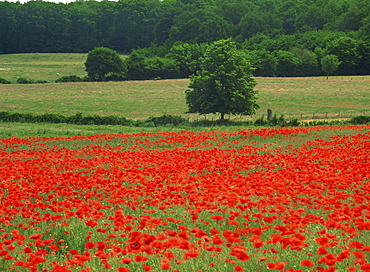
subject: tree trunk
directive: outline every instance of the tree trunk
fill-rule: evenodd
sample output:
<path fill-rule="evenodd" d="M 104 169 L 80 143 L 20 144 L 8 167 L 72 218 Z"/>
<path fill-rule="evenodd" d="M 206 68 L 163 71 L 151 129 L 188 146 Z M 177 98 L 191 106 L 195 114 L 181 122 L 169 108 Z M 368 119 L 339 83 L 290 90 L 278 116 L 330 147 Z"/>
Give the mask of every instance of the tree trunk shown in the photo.
<path fill-rule="evenodd" d="M 221 115 L 220 119 L 223 120 L 224 120 L 224 113 L 221 113 Z"/>

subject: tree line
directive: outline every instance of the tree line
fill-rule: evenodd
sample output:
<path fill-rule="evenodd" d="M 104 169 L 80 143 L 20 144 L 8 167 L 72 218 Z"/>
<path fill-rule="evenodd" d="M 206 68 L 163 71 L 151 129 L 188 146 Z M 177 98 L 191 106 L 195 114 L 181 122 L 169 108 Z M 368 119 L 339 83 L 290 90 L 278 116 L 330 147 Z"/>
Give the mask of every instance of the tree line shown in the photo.
<path fill-rule="evenodd" d="M 255 68 L 254 76 L 304 76 L 326 74 L 322 71 L 321 60 L 327 55 L 336 55 L 341 63 L 335 73 L 339 75 L 350 74 L 368 74 L 370 69 L 370 7 L 367 0 L 196 0 L 121 0 L 117 2 L 111 1 L 78 1 L 66 4 L 38 1 L 31 1 L 26 3 L 0 2 L 0 53 L 65 52 L 88 52 L 96 47 L 107 47 L 122 53 L 130 53 L 127 78 L 140 78 L 145 70 L 145 78 L 186 77 L 200 66 L 196 59 L 203 54 L 207 45 L 217 40 L 231 38 L 236 42 L 238 49 L 247 52 L 247 58 Z"/>

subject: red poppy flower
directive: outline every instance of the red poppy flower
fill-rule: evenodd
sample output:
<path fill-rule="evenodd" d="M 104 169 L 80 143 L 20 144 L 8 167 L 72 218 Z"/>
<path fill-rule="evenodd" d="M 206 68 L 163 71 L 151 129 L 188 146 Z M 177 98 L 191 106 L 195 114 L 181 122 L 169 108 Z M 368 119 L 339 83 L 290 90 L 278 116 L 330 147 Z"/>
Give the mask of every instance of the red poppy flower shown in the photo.
<path fill-rule="evenodd" d="M 311 261 L 309 260 L 304 260 L 302 261 L 301 261 L 300 265 L 303 266 L 307 267 L 311 267 L 315 264 Z"/>
<path fill-rule="evenodd" d="M 91 249 L 95 247 L 95 244 L 91 242 L 87 242 L 86 244 L 85 242 L 85 248 L 87 249 Z"/>

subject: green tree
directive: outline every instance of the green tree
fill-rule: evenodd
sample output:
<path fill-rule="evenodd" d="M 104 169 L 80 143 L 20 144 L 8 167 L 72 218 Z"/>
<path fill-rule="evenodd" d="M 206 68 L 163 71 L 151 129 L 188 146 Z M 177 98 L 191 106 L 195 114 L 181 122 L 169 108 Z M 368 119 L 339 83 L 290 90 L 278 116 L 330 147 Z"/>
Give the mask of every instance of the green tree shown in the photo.
<path fill-rule="evenodd" d="M 203 56 L 208 45 L 209 44 L 192 44 L 180 42 L 175 43 L 170 49 L 170 51 L 166 56 L 175 60 L 178 66 L 179 72 L 179 77 L 186 78 L 190 75 L 196 73 L 196 71 L 200 69 L 200 60 Z"/>
<path fill-rule="evenodd" d="M 92 80 L 100 81 L 104 81 L 106 77 L 109 73 L 124 73 L 124 66 L 123 61 L 120 56 L 117 52 L 111 49 L 104 47 L 97 47 L 89 52 L 85 64 L 86 70 L 88 74 L 88 77 Z"/>
<path fill-rule="evenodd" d="M 321 59 L 321 63 L 322 69 L 327 75 L 327 80 L 329 75 L 330 74 L 336 70 L 341 63 L 336 55 L 326 55 Z"/>
<path fill-rule="evenodd" d="M 340 37 L 336 39 L 331 41 L 327 44 L 326 49 L 327 54 L 332 55 L 336 55 L 342 63 L 340 70 L 346 73 L 350 73 L 354 71 L 358 68 L 361 58 L 362 57 L 359 51 L 359 48 L 362 42 L 363 41 L 355 39 L 348 37 Z"/>
<path fill-rule="evenodd" d="M 277 76 L 283 77 L 288 76 L 297 76 L 300 63 L 300 60 L 291 52 L 283 50 L 277 50 L 275 52 L 277 60 L 277 73 L 276 71 Z"/>
<path fill-rule="evenodd" d="M 229 39 L 217 41 L 211 44 L 207 50 L 201 64 L 201 69 L 196 76 L 192 74 L 189 88 L 186 92 L 186 102 L 188 105 L 189 113 L 209 114 L 210 113 L 220 113 L 222 120 L 226 114 L 236 114 L 249 115 L 254 114 L 259 107 L 256 102 L 256 92 L 254 89 L 257 83 L 252 77 L 252 70 L 244 54 L 236 49 L 236 44 Z"/>
<path fill-rule="evenodd" d="M 263 49 L 259 50 L 249 50 L 246 52 L 247 56 L 247 58 L 252 66 L 255 68 L 254 75 L 256 76 L 271 77 L 276 75 L 277 64 L 277 60 L 273 53 Z"/>

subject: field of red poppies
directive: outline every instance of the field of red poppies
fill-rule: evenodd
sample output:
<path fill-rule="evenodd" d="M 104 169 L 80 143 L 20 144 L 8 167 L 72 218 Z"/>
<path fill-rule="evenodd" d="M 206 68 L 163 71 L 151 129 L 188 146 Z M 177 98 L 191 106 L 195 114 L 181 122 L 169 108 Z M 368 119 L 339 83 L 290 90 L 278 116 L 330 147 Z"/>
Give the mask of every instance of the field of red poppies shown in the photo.
<path fill-rule="evenodd" d="M 226 131 L 149 133 L 118 135 L 113 134 L 52 138 L 40 137 L 0 139 L 0 271 L 148 271 L 366 271 L 370 271 L 370 125 L 365 126 L 338 127 L 266 128 L 254 130 L 232 130 Z"/>

